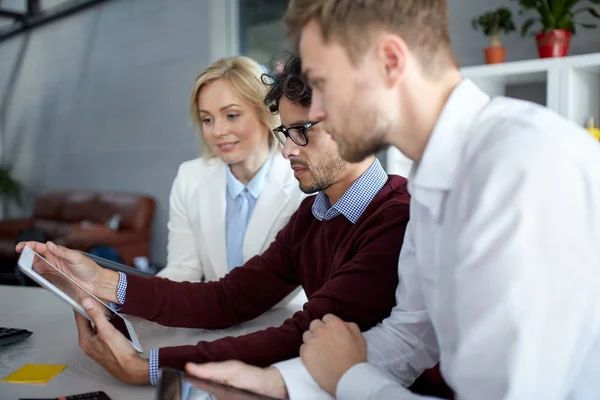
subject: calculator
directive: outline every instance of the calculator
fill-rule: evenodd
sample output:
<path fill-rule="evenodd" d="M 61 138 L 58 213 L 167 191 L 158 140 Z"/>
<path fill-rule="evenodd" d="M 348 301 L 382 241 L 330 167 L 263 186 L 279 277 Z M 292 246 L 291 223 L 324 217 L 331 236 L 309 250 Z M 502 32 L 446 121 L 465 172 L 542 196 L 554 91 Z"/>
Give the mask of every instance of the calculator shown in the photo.
<path fill-rule="evenodd" d="M 105 392 L 101 391 L 96 391 L 98 392 L 93 392 L 75 395 L 67 396 L 51 399 L 19 399 L 22 400 L 111 400 Z"/>
<path fill-rule="evenodd" d="M 0 327 L 0 346 L 9 344 L 23 340 L 31 336 L 33 333 L 25 329 L 12 328 L 6 327 Z"/>

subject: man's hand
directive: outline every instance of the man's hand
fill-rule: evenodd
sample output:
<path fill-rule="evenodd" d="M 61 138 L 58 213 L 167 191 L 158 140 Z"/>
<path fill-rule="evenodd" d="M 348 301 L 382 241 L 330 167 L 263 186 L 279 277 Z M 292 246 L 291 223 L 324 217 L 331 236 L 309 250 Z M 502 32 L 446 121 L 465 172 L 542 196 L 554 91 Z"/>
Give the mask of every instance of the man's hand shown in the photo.
<path fill-rule="evenodd" d="M 16 252 L 21 253 L 25 246 L 32 248 L 35 252 L 43 256 L 59 270 L 77 282 L 86 289 L 98 297 L 107 301 L 118 303 L 116 296 L 116 288 L 118 284 L 119 276 L 117 272 L 105 269 L 101 267 L 78 251 L 72 250 L 62 246 L 57 246 L 52 242 L 42 243 L 30 241 L 32 242 L 21 242 L 16 245 Z M 34 268 L 39 274 L 47 273 L 51 274 L 49 265 L 44 266 L 42 262 L 34 263 Z M 38 272 L 38 267 L 43 269 Z"/>
<path fill-rule="evenodd" d="M 324 316 L 322 320 L 315 320 L 311 322 L 309 330 L 304 333 L 303 338 L 304 343 L 300 349 L 300 358 L 315 381 L 330 394 L 335 397 L 336 387 L 342 376 L 353 366 L 367 361 L 366 348 L 366 342 L 358 326 L 353 323 L 346 323 L 335 316 L 329 314 Z"/>
<path fill-rule="evenodd" d="M 264 369 L 248 365 L 238 361 L 228 361 L 224 362 L 199 364 L 186 363 L 186 372 L 191 375 L 196 377 L 214 381 L 227 385 L 282 399 L 286 399 L 288 396 L 286 387 L 282 377 L 277 369 L 273 367 Z"/>
<path fill-rule="evenodd" d="M 95 326 L 95 332 L 88 320 L 75 311 L 75 316 L 79 337 L 79 345 L 89 357 L 93 359 L 107 370 L 112 376 L 125 383 L 142 385 L 150 383 L 148 361 L 139 356 L 127 340 L 106 318 L 99 304 L 91 298 L 85 298 L 82 303 L 87 313 L 93 321 Z"/>

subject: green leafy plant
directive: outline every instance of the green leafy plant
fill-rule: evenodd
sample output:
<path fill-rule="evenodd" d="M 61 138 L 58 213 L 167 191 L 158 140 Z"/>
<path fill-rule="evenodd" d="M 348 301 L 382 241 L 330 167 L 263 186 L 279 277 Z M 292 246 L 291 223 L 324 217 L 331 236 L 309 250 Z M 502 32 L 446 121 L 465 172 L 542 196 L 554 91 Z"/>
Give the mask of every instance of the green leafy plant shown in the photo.
<path fill-rule="evenodd" d="M 474 30 L 481 29 L 484 35 L 491 38 L 490 43 L 490 47 L 497 47 L 501 46 L 500 36 L 503 31 L 506 34 L 515 31 L 515 25 L 512 19 L 512 14 L 510 10 L 504 6 L 495 10 L 487 12 L 472 19 L 471 23 Z"/>
<path fill-rule="evenodd" d="M 595 24 L 583 23 L 577 22 L 576 17 L 581 14 L 588 14 L 596 18 L 600 19 L 600 15 L 594 7 L 600 4 L 600 0 L 513 0 L 518 2 L 521 8 L 518 14 L 523 14 L 530 11 L 536 11 L 539 15 L 538 17 L 526 19 L 521 28 L 521 33 L 524 37 L 536 22 L 540 23 L 542 27 L 541 31 L 548 33 L 553 30 L 566 30 L 575 33 L 576 29 L 576 25 L 589 29 L 598 26 Z"/>
<path fill-rule="evenodd" d="M 21 184 L 12 177 L 11 172 L 11 168 L 8 166 L 0 166 L 0 197 L 3 201 L 2 204 L 5 218 L 7 213 L 9 203 L 13 202 L 19 206 L 23 205 L 22 204 L 22 189 Z"/>

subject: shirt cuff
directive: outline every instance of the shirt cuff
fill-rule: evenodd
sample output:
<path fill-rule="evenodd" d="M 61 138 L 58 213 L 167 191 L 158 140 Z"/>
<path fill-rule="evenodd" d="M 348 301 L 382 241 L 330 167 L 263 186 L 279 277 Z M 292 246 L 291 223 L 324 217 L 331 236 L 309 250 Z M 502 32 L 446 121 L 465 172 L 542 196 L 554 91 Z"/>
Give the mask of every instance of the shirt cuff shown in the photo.
<path fill-rule="evenodd" d="M 313 380 L 308 371 L 302 363 L 299 357 L 293 359 L 277 363 L 273 365 L 280 372 L 287 389 L 289 400 L 301 399 L 321 400 L 333 400 L 333 397 L 331 396 L 325 391 Z"/>
<path fill-rule="evenodd" d="M 112 302 L 107 303 L 113 311 L 117 312 L 121 309 L 125 302 L 126 293 L 127 289 L 127 277 L 123 272 L 118 272 L 119 276 L 119 280 L 117 288 L 117 299 L 119 304 Z"/>
<path fill-rule="evenodd" d="M 399 400 L 419 398 L 403 387 L 390 376 L 373 365 L 365 362 L 356 365 L 349 369 L 342 377 L 338 383 L 336 390 L 336 399 L 341 400 L 370 399 L 384 399 L 393 392 L 393 398 Z"/>
<path fill-rule="evenodd" d="M 158 349 L 152 349 L 149 353 L 149 377 L 151 385 L 157 385 L 158 383 L 159 367 L 158 359 L 159 353 Z"/>

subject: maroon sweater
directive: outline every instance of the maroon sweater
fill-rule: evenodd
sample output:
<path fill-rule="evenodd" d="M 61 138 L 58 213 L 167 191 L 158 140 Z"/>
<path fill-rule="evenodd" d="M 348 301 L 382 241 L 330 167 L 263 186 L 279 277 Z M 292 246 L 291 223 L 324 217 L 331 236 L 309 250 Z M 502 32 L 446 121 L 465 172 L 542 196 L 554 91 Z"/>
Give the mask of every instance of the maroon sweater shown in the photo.
<path fill-rule="evenodd" d="M 303 332 L 307 330 L 311 321 L 331 312 L 346 321 L 357 323 L 362 330 L 367 330 L 388 316 L 395 303 L 395 290 L 398 283 L 397 266 L 400 250 L 409 216 L 409 198 L 404 177 L 391 176 L 354 225 L 342 215 L 327 221 L 318 221 L 311 212 L 314 196 L 306 198 L 264 254 L 253 257 L 243 267 L 234 269 L 221 280 L 212 282 L 174 282 L 166 279 L 129 276 L 125 303 L 121 311 L 126 314 L 134 315 L 168 326 L 211 329 L 221 329 L 255 318 L 274 306 L 299 285 L 303 287 L 309 299 L 301 311 L 297 312 L 280 326 L 237 337 L 228 337 L 210 342 L 201 341 L 195 345 L 160 348 L 159 353 L 159 366 L 182 369 L 187 361 L 199 363 L 235 359 L 258 366 L 264 366 L 298 356 Z"/>

